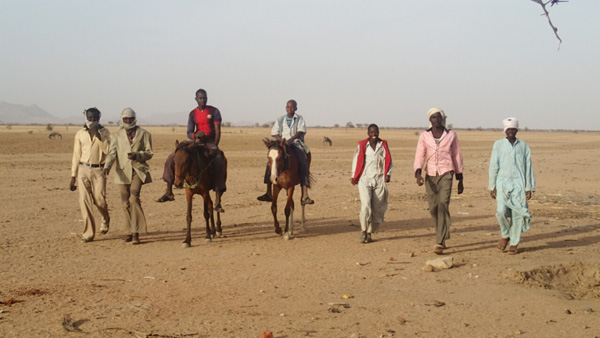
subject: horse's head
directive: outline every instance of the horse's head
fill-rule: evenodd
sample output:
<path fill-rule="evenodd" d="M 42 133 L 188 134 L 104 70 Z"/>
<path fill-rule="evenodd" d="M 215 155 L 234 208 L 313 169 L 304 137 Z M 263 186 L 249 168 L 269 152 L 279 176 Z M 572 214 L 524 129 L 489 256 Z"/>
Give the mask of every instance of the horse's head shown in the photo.
<path fill-rule="evenodd" d="M 272 140 L 265 138 L 263 140 L 268 150 L 267 154 L 268 160 L 268 169 L 270 173 L 270 180 L 272 184 L 277 184 L 279 174 L 284 170 L 285 162 L 285 139 L 278 141 Z"/>
<path fill-rule="evenodd" d="M 175 153 L 173 160 L 174 164 L 174 170 L 175 176 L 174 185 L 179 188 L 181 188 L 186 177 L 189 174 L 191 166 L 191 158 L 190 149 L 189 149 L 192 144 L 185 142 L 179 143 L 177 140 L 175 144 L 176 148 Z"/>

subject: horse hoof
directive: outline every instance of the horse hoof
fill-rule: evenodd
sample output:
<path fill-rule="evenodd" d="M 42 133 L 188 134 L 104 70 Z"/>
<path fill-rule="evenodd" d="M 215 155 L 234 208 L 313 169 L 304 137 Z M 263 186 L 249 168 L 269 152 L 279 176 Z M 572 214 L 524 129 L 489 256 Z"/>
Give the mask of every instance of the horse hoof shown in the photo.
<path fill-rule="evenodd" d="M 186 242 L 185 242 L 183 243 L 182 244 L 182 248 L 189 248 L 190 246 L 190 244 Z"/>
<path fill-rule="evenodd" d="M 208 238 L 205 239 L 205 244 L 211 243 L 212 239 Z"/>
<path fill-rule="evenodd" d="M 216 232 L 216 237 L 220 237 L 219 238 L 222 236 L 222 232 Z"/>

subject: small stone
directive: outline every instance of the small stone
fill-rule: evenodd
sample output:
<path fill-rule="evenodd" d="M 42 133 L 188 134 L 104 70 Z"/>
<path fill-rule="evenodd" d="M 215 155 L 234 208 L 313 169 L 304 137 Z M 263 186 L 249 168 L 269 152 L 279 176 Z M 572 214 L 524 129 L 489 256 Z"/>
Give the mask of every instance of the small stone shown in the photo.
<path fill-rule="evenodd" d="M 515 335 L 519 335 L 523 334 L 523 331 L 519 329 L 518 329 L 513 332 Z"/>
<path fill-rule="evenodd" d="M 262 332 L 259 337 L 260 338 L 273 338 L 273 333 L 271 331 L 267 330 L 263 332 Z"/>
<path fill-rule="evenodd" d="M 566 309 L 565 312 L 567 314 L 572 314 L 572 312 L 568 309 Z"/>
<path fill-rule="evenodd" d="M 447 256 L 449 257 L 438 258 L 430 260 L 427 260 L 425 264 L 430 265 L 437 269 L 448 269 L 452 268 L 453 264 L 453 259 L 451 256 Z"/>
<path fill-rule="evenodd" d="M 582 311 L 590 313 L 594 312 L 595 311 L 591 308 L 589 307 L 585 307 L 585 306 L 581 308 Z"/>
<path fill-rule="evenodd" d="M 421 269 L 425 272 L 432 272 L 434 271 L 434 267 L 431 265 L 426 265 Z"/>

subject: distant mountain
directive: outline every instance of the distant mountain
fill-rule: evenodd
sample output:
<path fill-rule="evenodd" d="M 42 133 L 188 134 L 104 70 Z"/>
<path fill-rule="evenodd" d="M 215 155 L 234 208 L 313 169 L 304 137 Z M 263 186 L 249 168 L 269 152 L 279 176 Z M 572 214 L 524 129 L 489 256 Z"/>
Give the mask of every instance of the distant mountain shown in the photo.
<path fill-rule="evenodd" d="M 35 104 L 28 106 L 0 101 L 0 123 L 9 124 L 66 124 L 83 125 L 85 120 L 83 114 L 74 115 L 62 118 L 54 116 Z M 140 115 L 138 119 L 138 125 L 142 126 L 147 125 L 170 125 L 174 124 L 182 126 L 187 125 L 188 113 L 184 112 L 182 113 L 160 113 L 148 115 Z M 108 126 L 110 121 L 117 124 L 119 119 L 119 114 L 103 114 L 101 118 L 101 123 Z M 254 123 L 247 121 L 242 121 L 231 124 L 235 126 L 254 126 Z"/>
<path fill-rule="evenodd" d="M 0 102 L 0 122 L 3 123 L 26 124 L 42 124 L 51 123 L 56 124 L 65 123 L 63 119 L 53 116 L 35 104 L 28 106 L 16 104 L 12 104 L 7 102 Z"/>

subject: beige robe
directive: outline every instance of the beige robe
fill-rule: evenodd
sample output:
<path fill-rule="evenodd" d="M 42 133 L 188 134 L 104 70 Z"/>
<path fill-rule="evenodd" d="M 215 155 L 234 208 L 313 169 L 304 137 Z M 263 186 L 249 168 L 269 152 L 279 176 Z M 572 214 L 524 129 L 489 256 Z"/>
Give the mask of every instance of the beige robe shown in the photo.
<path fill-rule="evenodd" d="M 152 182 L 149 166 L 146 162 L 151 159 L 153 155 L 152 148 L 151 134 L 144 129 L 137 127 L 136 134 L 130 145 L 125 129 L 120 129 L 112 135 L 110 150 L 107 156 L 104 168 L 109 170 L 116 161 L 115 176 L 115 183 L 120 184 L 131 184 L 133 171 L 134 170 L 144 184 Z M 137 155 L 137 160 L 129 160 L 127 154 L 134 151 Z"/>

